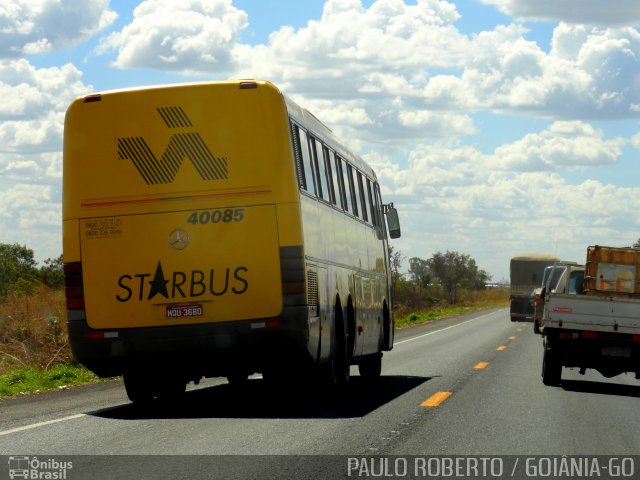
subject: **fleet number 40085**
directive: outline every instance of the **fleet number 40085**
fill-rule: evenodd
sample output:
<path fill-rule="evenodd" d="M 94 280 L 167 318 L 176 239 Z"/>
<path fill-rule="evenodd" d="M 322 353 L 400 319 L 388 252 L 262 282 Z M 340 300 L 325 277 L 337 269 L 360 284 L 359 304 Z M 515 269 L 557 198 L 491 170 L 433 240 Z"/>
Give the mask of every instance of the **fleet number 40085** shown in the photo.
<path fill-rule="evenodd" d="M 190 214 L 187 220 L 187 223 L 195 225 L 200 224 L 205 224 L 214 223 L 212 224 L 223 223 L 240 222 L 244 220 L 244 209 L 226 209 L 224 210 L 215 210 L 209 211 L 209 210 L 194 212 Z"/>

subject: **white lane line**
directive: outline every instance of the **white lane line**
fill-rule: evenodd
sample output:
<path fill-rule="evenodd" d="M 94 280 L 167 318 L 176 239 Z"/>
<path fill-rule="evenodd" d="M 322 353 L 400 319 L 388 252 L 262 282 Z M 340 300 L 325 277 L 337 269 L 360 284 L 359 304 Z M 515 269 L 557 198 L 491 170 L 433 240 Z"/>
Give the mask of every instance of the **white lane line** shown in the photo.
<path fill-rule="evenodd" d="M 4 431 L 0 431 L 0 436 L 2 436 L 20 432 L 44 426 L 62 422 L 83 417 L 87 415 L 83 413 L 79 413 L 81 414 L 77 414 L 65 417 L 47 421 L 28 425 Z"/>
<path fill-rule="evenodd" d="M 414 337 L 404 340 L 398 342 L 394 342 L 394 345 L 397 345 L 409 342 L 428 336 L 442 332 L 450 329 L 455 328 L 474 321 L 493 315 L 498 312 L 493 312 L 488 314 L 487 314 L 465 321 L 461 323 L 431 332 Z"/>

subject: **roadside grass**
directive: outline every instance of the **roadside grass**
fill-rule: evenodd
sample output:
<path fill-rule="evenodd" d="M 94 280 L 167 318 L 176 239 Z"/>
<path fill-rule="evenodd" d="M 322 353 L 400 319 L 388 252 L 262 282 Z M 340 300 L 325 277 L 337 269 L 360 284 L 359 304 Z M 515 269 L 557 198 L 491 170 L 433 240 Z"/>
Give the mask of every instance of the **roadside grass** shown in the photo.
<path fill-rule="evenodd" d="M 19 368 L 0 375 L 0 398 L 29 393 L 35 393 L 58 389 L 63 389 L 70 386 L 79 384 L 95 382 L 99 380 L 92 372 L 80 366 L 71 364 L 58 364 L 46 370 L 36 366 L 31 366 Z"/>
<path fill-rule="evenodd" d="M 65 301 L 63 291 L 51 289 L 41 284 L 32 295 L 11 293 L 0 302 L 0 398 L 25 393 L 41 392 L 78 384 L 98 381 L 98 377 L 91 372 L 73 361 L 67 338 Z"/>
<path fill-rule="evenodd" d="M 482 310 L 488 308 L 505 306 L 501 304 L 496 305 L 483 305 L 461 306 L 456 306 L 440 308 L 423 312 L 406 314 L 395 318 L 395 327 L 399 329 L 405 328 L 411 326 L 427 323 L 432 321 L 471 312 Z"/>

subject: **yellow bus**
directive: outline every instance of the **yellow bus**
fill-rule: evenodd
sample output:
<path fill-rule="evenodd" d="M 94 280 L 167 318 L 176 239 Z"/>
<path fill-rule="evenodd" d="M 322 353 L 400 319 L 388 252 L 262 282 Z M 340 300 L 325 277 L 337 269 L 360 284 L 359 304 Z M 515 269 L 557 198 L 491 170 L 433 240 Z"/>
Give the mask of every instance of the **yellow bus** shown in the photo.
<path fill-rule="evenodd" d="M 63 250 L 69 337 L 74 357 L 101 377 L 123 375 L 128 396 L 134 403 L 184 393 L 187 383 L 206 377 L 226 376 L 230 383 L 243 383 L 253 373 L 284 382 L 308 374 L 339 388 L 349 381 L 350 365 L 358 365 L 362 377 L 374 378 L 380 375 L 382 352 L 392 349 L 394 328 L 387 238 L 401 235 L 397 212 L 392 204 L 383 205 L 375 172 L 317 119 L 266 81 L 247 80 L 185 84 L 109 91 L 77 98 L 69 107 L 65 121 L 63 181 Z"/>

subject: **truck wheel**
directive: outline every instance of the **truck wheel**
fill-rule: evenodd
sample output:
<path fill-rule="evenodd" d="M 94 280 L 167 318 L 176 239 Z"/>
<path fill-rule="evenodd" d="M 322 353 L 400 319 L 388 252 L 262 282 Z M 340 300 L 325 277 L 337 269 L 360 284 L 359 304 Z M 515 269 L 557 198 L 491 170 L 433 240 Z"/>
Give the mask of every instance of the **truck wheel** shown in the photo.
<path fill-rule="evenodd" d="M 533 324 L 533 328 L 534 334 L 538 334 L 542 333 L 540 331 L 539 325 L 535 318 L 534 317 Z"/>
<path fill-rule="evenodd" d="M 362 358 L 358 365 L 360 375 L 363 379 L 370 380 L 374 380 L 380 377 L 381 373 L 382 363 L 382 353 L 376 353 L 378 354 L 368 355 Z"/>
<path fill-rule="evenodd" d="M 562 365 L 550 349 L 545 347 L 544 356 L 543 355 L 542 375 L 543 383 L 548 386 L 556 386 L 560 383 L 561 377 Z"/>

